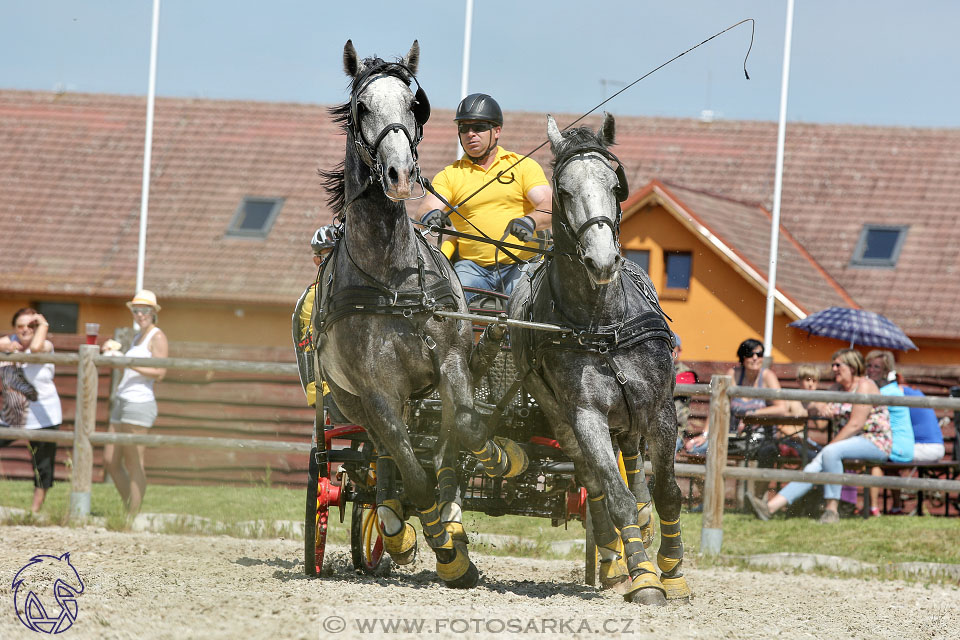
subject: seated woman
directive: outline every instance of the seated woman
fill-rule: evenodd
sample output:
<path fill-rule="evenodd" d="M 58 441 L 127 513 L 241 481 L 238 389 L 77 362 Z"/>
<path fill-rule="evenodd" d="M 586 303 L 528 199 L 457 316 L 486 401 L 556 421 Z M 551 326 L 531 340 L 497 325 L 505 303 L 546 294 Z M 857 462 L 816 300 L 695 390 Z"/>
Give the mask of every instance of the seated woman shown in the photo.
<path fill-rule="evenodd" d="M 737 350 L 739 365 L 728 369 L 725 375 L 733 377 L 734 383 L 739 386 L 750 386 L 760 388 L 781 389 L 780 383 L 775 373 L 771 370 L 763 367 L 764 348 L 762 343 L 754 339 L 747 339 L 740 344 Z M 782 400 L 766 401 L 762 399 L 734 397 L 731 401 L 731 414 L 730 427 L 731 433 L 740 432 L 744 429 L 743 418 L 748 415 L 783 415 L 786 410 L 786 403 Z M 693 455 L 705 455 L 707 448 L 708 432 L 704 431 L 701 435 L 693 437 L 685 443 L 684 447 L 687 452 Z"/>
<path fill-rule="evenodd" d="M 865 355 L 866 373 L 878 386 L 882 395 L 886 395 L 904 397 L 902 379 L 895 369 L 895 360 L 892 351 L 874 350 Z M 889 458 L 890 462 L 903 463 L 911 462 L 914 455 L 914 434 L 909 407 L 903 406 L 888 406 L 890 415 L 892 446 Z M 870 487 L 871 503 L 870 516 L 880 516 L 880 495 L 881 491 L 879 487 Z M 882 477 L 885 472 L 879 467 L 872 467 L 871 475 Z"/>
<path fill-rule="evenodd" d="M 828 445 L 803 469 L 807 472 L 843 473 L 843 460 L 849 458 L 883 461 L 888 458 L 892 445 L 889 414 L 886 406 L 854 405 L 847 403 L 833 403 L 820 407 L 821 413 L 836 417 L 841 428 L 832 442 Z M 852 349 L 841 349 L 833 355 L 831 367 L 836 381 L 835 389 L 851 393 L 878 394 L 879 390 L 874 382 L 865 376 L 865 363 L 860 353 Z M 760 520 L 768 520 L 772 514 L 806 494 L 813 487 L 812 483 L 791 482 L 767 502 L 747 494 L 747 498 Z M 819 522 L 827 524 L 839 522 L 838 505 L 842 486 L 835 484 L 828 484 L 823 487 L 827 506 Z"/>

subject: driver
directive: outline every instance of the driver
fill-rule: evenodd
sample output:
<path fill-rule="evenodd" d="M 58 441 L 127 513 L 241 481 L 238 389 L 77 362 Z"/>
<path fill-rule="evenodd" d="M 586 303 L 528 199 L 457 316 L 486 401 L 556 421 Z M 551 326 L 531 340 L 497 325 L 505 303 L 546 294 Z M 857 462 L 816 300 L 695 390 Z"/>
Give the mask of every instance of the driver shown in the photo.
<path fill-rule="evenodd" d="M 473 225 L 494 240 L 499 240 L 506 234 L 505 242 L 535 246 L 533 241 L 536 230 L 551 228 L 552 190 L 540 165 L 530 157 L 513 167 L 523 156 L 498 146 L 503 120 L 502 111 L 496 101 L 488 94 L 474 93 L 461 100 L 455 115 L 460 143 L 464 150 L 462 158 L 444 168 L 433 180 L 435 190 L 455 206 L 470 196 L 488 182 L 493 181 L 457 209 L 471 224 L 445 207 L 439 198 L 428 192 L 417 213 L 422 224 L 447 227 L 451 221 L 457 231 L 479 235 Z M 454 268 L 463 286 L 499 291 L 509 295 L 522 267 L 494 245 L 465 238 L 457 238 Z M 518 257 L 525 260 L 535 255 L 531 252 L 511 250 Z M 476 294 L 465 293 L 468 301 Z M 448 243 L 445 252 L 452 253 Z"/>
<path fill-rule="evenodd" d="M 310 407 L 316 406 L 316 374 L 314 370 L 313 349 L 313 333 L 311 321 L 312 312 L 316 295 L 317 280 L 309 285 L 298 301 L 293 316 L 293 338 L 301 381 Z M 326 225 L 317 229 L 313 235 L 310 242 L 313 253 L 313 264 L 319 268 L 333 249 L 338 239 L 337 228 L 332 225 Z M 329 390 L 324 381 L 323 386 L 323 395 L 327 394 Z"/>

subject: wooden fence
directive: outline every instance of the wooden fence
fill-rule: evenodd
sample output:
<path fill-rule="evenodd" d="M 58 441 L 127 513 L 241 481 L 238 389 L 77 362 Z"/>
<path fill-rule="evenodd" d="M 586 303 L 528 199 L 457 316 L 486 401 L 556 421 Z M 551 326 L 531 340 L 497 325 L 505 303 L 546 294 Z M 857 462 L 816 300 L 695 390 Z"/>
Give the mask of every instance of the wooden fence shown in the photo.
<path fill-rule="evenodd" d="M 40 441 L 73 441 L 71 515 L 86 516 L 90 511 L 90 489 L 93 478 L 93 445 L 112 444 L 141 444 L 150 447 L 169 447 L 178 450 L 218 450 L 293 454 L 305 459 L 310 449 L 309 442 L 274 441 L 245 438 L 214 438 L 183 435 L 146 435 L 94 433 L 97 422 L 100 374 L 97 367 L 114 368 L 139 365 L 188 371 L 240 373 L 246 375 L 288 375 L 297 372 L 294 364 L 179 358 L 137 358 L 100 356 L 96 345 L 80 345 L 78 354 L 13 354 L 0 356 L 0 360 L 19 362 L 49 362 L 77 367 L 77 409 L 73 433 L 0 428 L 0 438 L 28 438 Z M 960 492 L 960 481 L 842 474 L 809 473 L 788 470 L 735 468 L 727 466 L 727 435 L 729 431 L 731 397 L 795 400 L 933 408 L 960 411 L 960 398 L 902 397 L 788 389 L 771 389 L 735 386 L 730 376 L 713 375 L 710 385 L 677 385 L 676 395 L 709 396 L 709 444 L 705 466 L 677 464 L 678 475 L 704 476 L 704 513 L 701 547 L 703 553 L 718 554 L 722 543 L 722 519 L 725 500 L 725 479 L 732 478 L 760 480 L 824 482 L 854 486 L 934 490 L 955 493 Z"/>

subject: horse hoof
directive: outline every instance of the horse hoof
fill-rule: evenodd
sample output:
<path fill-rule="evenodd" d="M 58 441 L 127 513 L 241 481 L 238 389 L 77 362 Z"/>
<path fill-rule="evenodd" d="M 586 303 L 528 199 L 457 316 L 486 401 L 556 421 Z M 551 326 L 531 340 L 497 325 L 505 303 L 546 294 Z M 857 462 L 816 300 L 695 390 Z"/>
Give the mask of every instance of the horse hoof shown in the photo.
<path fill-rule="evenodd" d="M 686 603 L 690 603 L 692 592 L 683 576 L 679 576 L 670 578 L 661 577 L 661 582 L 666 592 L 666 598 L 673 602 Z"/>
<path fill-rule="evenodd" d="M 459 578 L 449 581 L 445 581 L 445 585 L 450 588 L 459 589 L 469 589 L 475 587 L 479 581 L 479 572 L 475 565 L 470 561 L 466 572 Z"/>
<path fill-rule="evenodd" d="M 662 591 L 654 587 L 649 587 L 638 590 L 624 597 L 629 602 L 651 606 L 665 606 L 667 601 Z"/>

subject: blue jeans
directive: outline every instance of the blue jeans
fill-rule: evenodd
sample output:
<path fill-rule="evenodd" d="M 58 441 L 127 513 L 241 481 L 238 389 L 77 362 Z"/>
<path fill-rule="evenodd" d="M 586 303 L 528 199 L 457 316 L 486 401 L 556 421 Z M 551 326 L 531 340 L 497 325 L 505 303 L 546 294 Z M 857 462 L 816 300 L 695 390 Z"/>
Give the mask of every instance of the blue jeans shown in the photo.
<path fill-rule="evenodd" d="M 809 463 L 804 468 L 804 472 L 844 473 L 842 459 L 861 459 L 881 462 L 887 460 L 888 455 L 863 436 L 857 436 L 829 444 Z M 779 492 L 790 504 L 808 492 L 812 487 L 813 483 L 791 482 Z M 824 495 L 825 499 L 839 500 L 841 496 L 842 486 L 838 484 L 825 484 L 824 489 Z"/>
<path fill-rule="evenodd" d="M 498 291 L 508 295 L 512 292 L 515 283 L 525 269 L 526 265 L 514 264 L 494 264 L 487 268 L 469 260 L 459 260 L 454 265 L 454 269 L 460 281 L 462 286 Z M 467 302 L 478 294 L 470 292 L 464 292 Z"/>

